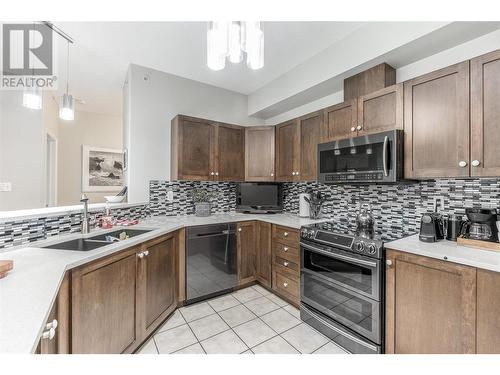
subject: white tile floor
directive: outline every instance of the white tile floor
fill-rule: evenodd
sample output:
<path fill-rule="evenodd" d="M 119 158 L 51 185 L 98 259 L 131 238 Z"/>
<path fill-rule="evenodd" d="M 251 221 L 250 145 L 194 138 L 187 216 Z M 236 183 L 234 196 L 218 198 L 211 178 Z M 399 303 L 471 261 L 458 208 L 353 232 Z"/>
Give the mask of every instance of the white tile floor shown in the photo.
<path fill-rule="evenodd" d="M 157 331 L 153 336 L 140 350 L 139 354 L 237 354 L 241 353 L 270 354 L 299 354 L 303 353 L 324 354 L 345 354 L 346 352 L 317 331 L 300 320 L 300 311 L 261 286 L 252 286 L 227 295 L 178 309 Z"/>

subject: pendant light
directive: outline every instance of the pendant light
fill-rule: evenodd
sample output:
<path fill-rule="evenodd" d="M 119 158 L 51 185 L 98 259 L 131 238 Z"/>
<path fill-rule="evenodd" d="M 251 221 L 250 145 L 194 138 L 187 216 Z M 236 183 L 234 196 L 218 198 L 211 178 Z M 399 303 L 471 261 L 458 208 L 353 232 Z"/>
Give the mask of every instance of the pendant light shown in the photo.
<path fill-rule="evenodd" d="M 36 80 L 32 80 L 32 87 L 25 87 L 23 93 L 23 101 L 22 103 L 24 107 L 31 109 L 39 110 L 42 109 L 43 100 L 42 95 L 42 90 L 36 84 Z M 33 64 L 32 71 L 32 76 L 35 77 L 35 68 Z M 33 38 L 33 33 L 31 33 L 29 38 Z M 35 24 L 33 24 L 33 29 L 35 29 Z M 32 39 L 29 43 L 33 43 Z"/>
<path fill-rule="evenodd" d="M 221 70 L 225 68 L 225 62 L 226 58 L 232 63 L 236 64 L 242 62 L 245 54 L 248 67 L 255 70 L 260 69 L 264 66 L 264 36 L 260 22 L 222 21 L 209 22 L 207 33 L 207 64 L 210 69 L 215 70 Z"/>
<path fill-rule="evenodd" d="M 67 47 L 67 74 L 66 91 L 61 98 L 59 113 L 60 119 L 68 121 L 73 121 L 74 119 L 75 105 L 75 101 L 72 95 L 69 94 L 69 50 L 70 44 L 68 40 Z"/>

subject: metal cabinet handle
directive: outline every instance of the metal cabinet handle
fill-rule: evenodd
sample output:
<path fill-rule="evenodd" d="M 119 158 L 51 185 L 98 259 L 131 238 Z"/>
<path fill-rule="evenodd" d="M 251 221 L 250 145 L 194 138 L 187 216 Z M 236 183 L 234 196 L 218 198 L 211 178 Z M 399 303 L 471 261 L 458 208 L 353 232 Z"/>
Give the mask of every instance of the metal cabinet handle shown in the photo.
<path fill-rule="evenodd" d="M 54 328 L 50 328 L 49 330 L 43 332 L 41 338 L 44 339 L 52 340 L 55 336 L 56 331 L 55 330 Z"/>
<path fill-rule="evenodd" d="M 286 282 L 284 282 L 283 285 L 286 289 L 288 285 L 288 283 Z"/>
<path fill-rule="evenodd" d="M 238 232 L 241 232 L 242 230 L 242 228 L 238 228 Z"/>
<path fill-rule="evenodd" d="M 149 255 L 149 251 L 147 249 L 145 252 L 144 250 L 144 255 L 147 256 Z"/>
<path fill-rule="evenodd" d="M 217 172 L 215 172 L 215 175 L 218 176 L 220 174 Z"/>
<path fill-rule="evenodd" d="M 299 175 L 299 171 L 297 171 L 296 173 L 297 177 Z"/>
<path fill-rule="evenodd" d="M 290 262 L 284 261 L 283 265 L 286 267 L 290 264 L 288 263 Z"/>
<path fill-rule="evenodd" d="M 212 172 L 210 174 L 211 176 L 215 176 L 213 175 L 216 173 Z"/>
<path fill-rule="evenodd" d="M 293 171 L 292 174 L 292 176 L 295 176 L 296 172 Z"/>
<path fill-rule="evenodd" d="M 473 167 L 478 167 L 480 165 L 480 161 L 478 160 L 473 160 L 471 164 L 472 164 Z"/>
<path fill-rule="evenodd" d="M 145 255 L 144 252 L 141 252 L 137 254 L 137 257 L 141 259 L 144 258 Z"/>
<path fill-rule="evenodd" d="M 288 252 L 289 248 L 285 246 L 286 247 L 283 247 L 284 252 Z"/>
<path fill-rule="evenodd" d="M 393 262 L 390 260 L 386 260 L 386 265 L 390 267 L 391 265 L 392 267 Z"/>
<path fill-rule="evenodd" d="M 355 127 L 351 127 L 351 132 L 355 132 L 356 130 L 356 128 Z"/>
<path fill-rule="evenodd" d="M 46 330 L 50 330 L 52 328 L 55 330 L 58 326 L 58 322 L 55 318 L 53 321 L 47 323 L 45 327 Z"/>
<path fill-rule="evenodd" d="M 270 176 L 273 177 L 274 177 L 274 173 L 271 173 Z"/>
<path fill-rule="evenodd" d="M 461 161 L 457 164 L 459 164 L 459 166 L 463 168 L 467 166 L 467 162 L 465 161 Z"/>
<path fill-rule="evenodd" d="M 285 232 L 283 233 L 284 237 L 288 237 L 288 232 Z"/>
<path fill-rule="evenodd" d="M 387 135 L 384 137 L 383 150 L 383 158 L 382 164 L 383 162 L 383 168 L 384 176 L 388 176 L 387 157 L 387 148 L 389 140 Z"/>
<path fill-rule="evenodd" d="M 356 128 L 358 131 L 362 130 L 362 126 L 360 125 L 359 124 Z"/>

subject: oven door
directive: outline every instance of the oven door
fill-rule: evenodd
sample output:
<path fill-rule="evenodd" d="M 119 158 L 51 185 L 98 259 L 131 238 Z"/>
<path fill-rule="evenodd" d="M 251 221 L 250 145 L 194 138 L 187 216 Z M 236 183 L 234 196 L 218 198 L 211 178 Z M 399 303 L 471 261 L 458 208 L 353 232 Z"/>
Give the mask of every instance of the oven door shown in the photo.
<path fill-rule="evenodd" d="M 330 248 L 327 249 L 323 246 L 301 242 L 302 269 L 319 276 L 328 282 L 332 283 L 360 295 L 379 301 L 380 299 L 380 288 L 381 264 L 380 260 L 353 254 L 341 250 Z"/>
<path fill-rule="evenodd" d="M 379 299 L 371 299 L 368 295 L 380 295 L 378 275 L 380 271 L 380 261 L 373 260 L 376 266 L 351 263 L 347 260 L 328 256 L 308 249 L 302 245 L 301 294 L 301 302 L 310 306 L 340 324 L 380 345 L 382 339 L 381 328 L 382 304 Z M 362 294 L 356 291 L 361 291 L 361 287 L 366 289 Z"/>
<path fill-rule="evenodd" d="M 352 181 L 357 182 L 363 182 L 367 181 L 378 182 L 394 182 L 398 179 L 396 167 L 398 154 L 398 142 L 400 142 L 397 131 L 386 132 L 373 134 L 321 144 L 318 147 L 318 151 L 319 169 L 318 173 L 321 182 L 325 183 L 348 182 Z"/>

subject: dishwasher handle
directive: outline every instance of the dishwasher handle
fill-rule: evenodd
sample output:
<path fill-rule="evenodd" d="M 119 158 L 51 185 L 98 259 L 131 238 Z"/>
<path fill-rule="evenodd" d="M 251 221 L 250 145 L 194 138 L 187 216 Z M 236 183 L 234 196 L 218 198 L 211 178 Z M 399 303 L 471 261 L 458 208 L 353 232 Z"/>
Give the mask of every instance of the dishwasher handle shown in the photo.
<path fill-rule="evenodd" d="M 224 236 L 231 235 L 237 233 L 233 230 L 224 230 L 219 232 L 205 233 L 201 234 L 197 234 L 193 236 L 187 237 L 190 239 L 207 238 L 211 237 Z"/>

